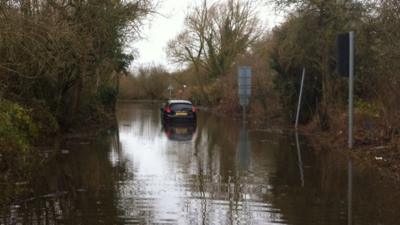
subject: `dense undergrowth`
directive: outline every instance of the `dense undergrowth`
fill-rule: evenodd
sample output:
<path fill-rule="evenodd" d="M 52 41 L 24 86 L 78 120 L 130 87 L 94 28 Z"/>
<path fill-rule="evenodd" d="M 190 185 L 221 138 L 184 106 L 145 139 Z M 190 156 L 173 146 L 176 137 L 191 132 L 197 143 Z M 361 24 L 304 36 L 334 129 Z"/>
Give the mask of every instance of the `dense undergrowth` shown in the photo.
<path fill-rule="evenodd" d="M 24 150 L 42 138 L 58 132 L 67 132 L 72 128 L 81 126 L 87 123 L 101 122 L 107 114 L 113 111 L 118 92 L 120 76 L 125 73 L 133 56 L 124 50 L 128 40 L 132 42 L 139 38 L 140 29 L 143 21 L 153 10 L 153 3 L 149 0 L 143 0 L 131 2 L 119 1 L 79 1 L 75 0 L 65 1 L 55 1 L 7 0 L 0 2 L 0 118 L 0 145 L 8 146 L 9 149 Z"/>

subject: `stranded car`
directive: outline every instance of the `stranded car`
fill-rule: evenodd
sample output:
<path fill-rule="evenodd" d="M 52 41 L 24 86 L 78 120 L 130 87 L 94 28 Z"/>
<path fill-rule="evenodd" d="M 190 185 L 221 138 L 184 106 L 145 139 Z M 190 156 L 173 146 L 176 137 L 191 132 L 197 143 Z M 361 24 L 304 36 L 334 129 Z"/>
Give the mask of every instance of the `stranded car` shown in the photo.
<path fill-rule="evenodd" d="M 160 109 L 163 121 L 168 121 L 175 120 L 173 121 L 184 120 L 195 121 L 196 119 L 196 109 L 190 101 L 182 100 L 170 100 L 165 103 L 163 108 Z"/>

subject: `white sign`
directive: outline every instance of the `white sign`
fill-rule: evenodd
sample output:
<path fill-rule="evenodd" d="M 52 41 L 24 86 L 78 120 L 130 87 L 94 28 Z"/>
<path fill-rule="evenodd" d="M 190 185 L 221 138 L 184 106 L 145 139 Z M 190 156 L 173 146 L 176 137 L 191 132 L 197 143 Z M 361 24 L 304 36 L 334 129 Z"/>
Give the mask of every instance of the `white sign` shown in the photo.
<path fill-rule="evenodd" d="M 238 80 L 238 88 L 240 103 L 243 106 L 248 106 L 249 102 L 249 99 L 251 95 L 251 84 L 252 84 L 251 80 L 252 74 L 251 67 L 239 67 Z"/>

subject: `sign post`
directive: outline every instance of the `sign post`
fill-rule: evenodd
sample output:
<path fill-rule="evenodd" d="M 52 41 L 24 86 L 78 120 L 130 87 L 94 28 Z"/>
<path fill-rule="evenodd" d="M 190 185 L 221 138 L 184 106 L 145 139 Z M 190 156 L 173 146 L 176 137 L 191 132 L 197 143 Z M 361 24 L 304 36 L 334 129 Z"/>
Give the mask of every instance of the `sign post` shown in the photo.
<path fill-rule="evenodd" d="M 354 35 L 355 37 L 353 30 L 351 32 L 337 35 L 337 72 L 341 75 L 349 78 L 349 98 L 348 102 L 349 106 L 348 105 L 349 110 L 348 114 L 348 145 L 349 149 L 353 149 L 353 107 L 354 85 L 354 59 L 355 55 L 354 50 Z"/>
<path fill-rule="evenodd" d="M 173 86 L 171 85 L 169 85 L 167 89 L 169 92 L 169 98 L 170 100 L 172 96 Z"/>
<path fill-rule="evenodd" d="M 349 122 L 349 127 L 348 136 L 349 134 L 348 141 L 348 145 L 349 149 L 353 149 L 353 112 L 354 84 L 354 32 L 350 32 L 349 35 Z"/>
<path fill-rule="evenodd" d="M 246 109 L 249 104 L 250 99 L 251 95 L 251 78 L 252 74 L 251 67 L 239 67 L 238 80 L 239 102 L 242 107 L 243 111 L 243 122 L 245 122 L 246 118 Z"/>

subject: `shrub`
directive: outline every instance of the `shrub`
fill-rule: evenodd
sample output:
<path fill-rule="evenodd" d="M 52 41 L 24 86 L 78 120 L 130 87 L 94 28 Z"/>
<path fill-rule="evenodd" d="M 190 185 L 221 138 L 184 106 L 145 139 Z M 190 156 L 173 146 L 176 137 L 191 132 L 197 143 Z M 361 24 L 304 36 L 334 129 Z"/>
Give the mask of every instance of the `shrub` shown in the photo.
<path fill-rule="evenodd" d="M 11 102 L 6 100 L 0 100 L 0 151 L 9 151 L 14 150 L 23 152 L 28 150 L 32 140 L 38 137 L 39 133 L 39 129 L 36 123 L 34 123 L 30 115 L 30 110 L 25 108 L 16 103 Z"/>
<path fill-rule="evenodd" d="M 117 88 L 113 86 L 107 85 L 108 86 L 104 86 L 100 87 L 99 94 L 98 96 L 101 103 L 105 106 L 112 106 L 115 104 L 118 93 L 118 92 Z"/>

